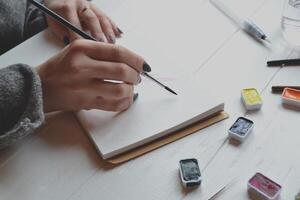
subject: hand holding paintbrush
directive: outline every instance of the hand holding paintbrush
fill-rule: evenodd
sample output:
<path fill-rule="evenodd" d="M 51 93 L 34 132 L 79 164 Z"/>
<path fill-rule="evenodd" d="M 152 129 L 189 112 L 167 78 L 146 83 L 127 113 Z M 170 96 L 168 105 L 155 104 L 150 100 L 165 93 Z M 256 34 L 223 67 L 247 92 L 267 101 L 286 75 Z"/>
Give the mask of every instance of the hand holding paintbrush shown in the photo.
<path fill-rule="evenodd" d="M 35 0 L 29 0 L 30 2 L 46 14 L 67 28 L 76 33 L 85 39 L 96 41 L 98 40 L 87 33 L 83 31 L 69 22 L 59 15 L 51 10 L 47 8 L 47 7 L 40 3 Z M 170 88 L 165 85 L 159 81 L 148 74 L 147 72 L 150 72 L 151 70 L 150 66 L 145 62 L 144 61 L 143 67 L 144 71 L 141 74 L 153 81 L 155 83 L 162 87 L 173 94 L 177 95 L 177 93 Z"/>
<path fill-rule="evenodd" d="M 99 41 L 113 43 L 115 42 L 116 38 L 121 37 L 122 31 L 117 27 L 116 23 L 112 20 L 103 12 L 92 3 L 86 0 L 44 0 L 44 5 L 52 11 L 58 14 L 79 29 L 84 30 L 90 33 L 92 37 Z M 56 20 L 50 17 L 47 17 L 47 21 L 49 26 L 56 36 L 66 43 L 66 44 L 80 38 L 80 35 L 62 25 Z M 31 2 L 37 6 L 36 2 L 31 1 Z"/>

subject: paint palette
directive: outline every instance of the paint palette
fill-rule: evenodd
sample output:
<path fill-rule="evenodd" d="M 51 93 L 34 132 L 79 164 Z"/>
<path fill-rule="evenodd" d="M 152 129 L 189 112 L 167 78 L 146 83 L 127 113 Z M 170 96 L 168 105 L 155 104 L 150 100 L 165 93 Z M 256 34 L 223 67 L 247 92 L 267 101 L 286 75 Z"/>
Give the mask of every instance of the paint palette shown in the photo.
<path fill-rule="evenodd" d="M 285 104 L 293 106 L 300 107 L 300 90 L 293 89 L 289 88 L 285 88 L 282 94 L 282 103 Z"/>
<path fill-rule="evenodd" d="M 230 128 L 228 131 L 229 137 L 237 140 L 241 142 L 243 142 L 245 139 L 251 132 L 254 126 L 254 122 L 248 119 L 243 117 L 239 117 Z"/>
<path fill-rule="evenodd" d="M 268 200 L 273 200 L 277 199 L 280 194 L 282 187 L 278 184 L 267 177 L 260 173 L 256 173 L 248 182 L 248 190 L 250 193 L 255 195 L 261 199 Z"/>
<path fill-rule="evenodd" d="M 181 180 L 184 187 L 195 187 L 200 185 L 202 181 L 202 178 L 200 170 L 197 159 L 191 158 L 193 159 L 188 159 L 180 160 L 179 165 L 180 165 L 179 168 Z"/>
<path fill-rule="evenodd" d="M 245 88 L 247 89 L 243 89 L 241 92 L 243 102 L 247 110 L 257 110 L 261 108 L 263 103 L 260 95 L 256 89 L 254 88 Z"/>

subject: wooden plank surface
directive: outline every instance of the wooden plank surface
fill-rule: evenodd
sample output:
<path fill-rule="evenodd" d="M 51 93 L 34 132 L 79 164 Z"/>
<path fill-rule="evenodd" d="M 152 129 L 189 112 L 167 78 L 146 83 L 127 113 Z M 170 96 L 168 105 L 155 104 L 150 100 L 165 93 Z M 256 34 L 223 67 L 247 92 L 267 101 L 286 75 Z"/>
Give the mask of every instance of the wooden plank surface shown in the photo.
<path fill-rule="evenodd" d="M 206 0 L 180 1 L 160 1 L 117 0 L 113 1 L 96 1 L 96 3 L 112 16 L 129 35 L 132 29 L 143 29 L 150 39 L 159 37 L 164 38 L 167 54 L 167 47 L 178 48 L 178 55 L 183 48 L 190 54 L 191 60 L 174 59 L 189 67 L 185 72 L 197 84 L 210 87 L 213 92 L 223 97 L 231 119 L 223 122 L 164 147 L 139 158 L 114 168 L 106 165 L 99 157 L 74 117 L 71 113 L 55 113 L 47 116 L 47 124 L 35 134 L 0 152 L 0 189 L 1 199 L 124 199 L 207 199 L 235 177 L 236 181 L 218 199 L 248 199 L 245 182 L 257 171 L 261 171 L 283 185 L 282 199 L 292 199 L 299 188 L 300 176 L 299 167 L 300 163 L 297 159 L 297 155 L 300 137 L 298 133 L 299 111 L 283 108 L 279 96 L 270 93 L 270 85 L 275 84 L 291 84 L 296 85 L 300 83 L 300 68 L 266 68 L 265 61 L 270 57 L 287 57 L 291 51 L 280 39 L 280 18 L 283 1 L 259 0 L 248 1 L 230 0 L 223 1 L 240 14 L 250 17 L 267 32 L 275 43 L 273 47 L 267 48 L 255 42 L 240 30 Z M 34 66 L 57 52 L 61 47 L 43 33 L 22 44 L 0 58 L 0 67 L 17 62 L 24 62 Z M 198 190 L 188 191 L 182 189 L 178 174 L 178 160 L 193 157 L 198 159 L 204 178 L 203 185 Z M 241 114 L 255 121 L 254 132 L 244 144 L 237 146 L 227 140 L 227 130 L 234 120 Z M 258 112 L 246 113 L 240 101 L 240 90 L 245 87 L 255 87 L 261 92 L 264 102 L 262 110 Z M 165 30 L 161 36 L 155 31 L 150 31 L 156 28 L 167 29 L 172 33 L 180 35 L 177 41 L 170 41 Z M 291 57 L 297 57 L 298 53 L 294 51 Z M 33 60 L 32 55 L 41 55 Z"/>

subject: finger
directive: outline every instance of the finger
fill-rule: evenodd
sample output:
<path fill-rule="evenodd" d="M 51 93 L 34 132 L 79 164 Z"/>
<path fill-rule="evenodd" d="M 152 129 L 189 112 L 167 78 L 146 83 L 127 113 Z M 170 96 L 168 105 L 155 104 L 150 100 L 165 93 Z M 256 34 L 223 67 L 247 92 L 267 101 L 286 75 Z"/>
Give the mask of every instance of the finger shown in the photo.
<path fill-rule="evenodd" d="M 131 67 L 126 64 L 117 62 L 98 61 L 96 60 L 90 60 L 89 59 L 88 64 L 90 70 L 85 70 L 88 74 L 87 73 L 85 77 L 106 80 L 122 81 L 123 82 L 136 85 L 140 83 L 141 81 L 140 73 L 139 73 Z M 85 65 L 87 66 L 87 62 Z"/>
<path fill-rule="evenodd" d="M 94 98 L 98 96 L 100 96 L 107 99 L 112 99 L 117 100 L 127 98 L 132 96 L 134 91 L 134 89 L 133 85 L 122 83 L 117 83 L 100 80 L 95 79 L 89 83 L 84 87 L 82 89 L 86 94 L 87 92 L 86 96 L 90 96 Z"/>
<path fill-rule="evenodd" d="M 83 22 L 85 26 L 83 27 L 88 30 L 92 35 L 93 36 L 99 41 L 103 42 L 105 41 L 104 38 L 105 37 L 101 27 L 100 24 L 100 23 L 97 17 L 92 10 L 86 7 L 84 9 L 79 12 L 80 18 Z"/>
<path fill-rule="evenodd" d="M 109 20 L 112 26 L 114 32 L 117 37 L 120 38 L 122 36 L 123 32 L 116 24 L 114 21 L 109 18 Z"/>
<path fill-rule="evenodd" d="M 102 97 L 97 97 L 94 102 L 92 106 L 91 107 L 95 108 L 93 109 L 98 109 L 108 111 L 113 111 L 118 112 L 123 111 L 127 109 L 132 105 L 133 101 L 133 97 L 130 97 L 119 100 L 116 100 L 106 99 Z"/>
<path fill-rule="evenodd" d="M 140 72 L 149 72 L 151 71 L 151 67 L 146 63 L 142 57 L 131 51 L 121 46 L 94 42 L 92 41 L 87 41 L 83 44 L 82 48 L 83 48 L 86 54 L 86 55 L 96 60 L 101 60 L 115 62 L 124 63 L 128 65 L 134 69 Z"/>
<path fill-rule="evenodd" d="M 70 12 L 65 13 L 66 17 L 66 21 L 67 20 L 72 24 L 78 28 L 82 30 L 82 27 L 78 16 L 76 11 L 72 10 L 68 11 Z M 77 34 L 75 33 L 71 30 L 69 30 L 69 37 L 70 41 L 73 41 L 77 39 L 82 38 Z"/>
<path fill-rule="evenodd" d="M 59 23 L 52 19 L 48 18 L 48 24 L 50 28 L 51 26 L 51 29 L 54 35 L 62 41 L 63 41 L 65 45 L 68 45 L 70 41 L 69 38 L 68 34 L 68 30 Z"/>
<path fill-rule="evenodd" d="M 97 17 L 100 22 L 103 31 L 106 36 L 107 40 L 111 43 L 115 43 L 116 37 L 115 32 L 113 28 L 113 26 L 110 20 L 102 11 L 98 9 L 95 5 L 91 4 L 91 8 Z"/>

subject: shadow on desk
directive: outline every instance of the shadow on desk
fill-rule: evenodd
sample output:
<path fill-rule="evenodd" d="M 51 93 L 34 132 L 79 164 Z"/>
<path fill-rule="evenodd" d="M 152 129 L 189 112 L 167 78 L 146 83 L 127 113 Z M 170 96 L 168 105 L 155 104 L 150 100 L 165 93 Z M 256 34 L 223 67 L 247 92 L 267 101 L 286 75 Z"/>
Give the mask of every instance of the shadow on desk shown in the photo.
<path fill-rule="evenodd" d="M 73 113 L 68 113 L 58 112 L 56 113 L 48 114 L 44 125 L 34 134 L 29 136 L 24 139 L 5 149 L 0 151 L 0 177 L 7 176 L 11 173 L 14 173 L 11 167 L 15 165 L 25 165 L 27 166 L 36 162 L 42 161 L 41 162 L 49 156 L 49 160 L 53 160 L 55 162 L 59 162 L 58 159 L 62 159 L 62 155 L 71 155 L 75 157 L 78 154 L 84 162 L 90 162 L 93 168 L 101 170 L 109 170 L 114 167 L 103 161 L 96 151 L 81 127 Z M 70 161 L 74 161 L 74 159 Z"/>
<path fill-rule="evenodd" d="M 106 170 L 113 168 L 113 166 L 103 161 L 100 155 L 98 155 L 92 144 L 82 128 L 78 122 L 74 114 L 70 112 L 66 113 L 58 112 L 59 113 L 54 113 L 47 115 L 45 124 L 39 131 L 38 137 L 42 138 L 46 143 L 54 148 L 63 148 L 74 147 L 79 148 L 86 153 L 86 154 L 95 165 L 96 168 L 100 168 Z"/>

